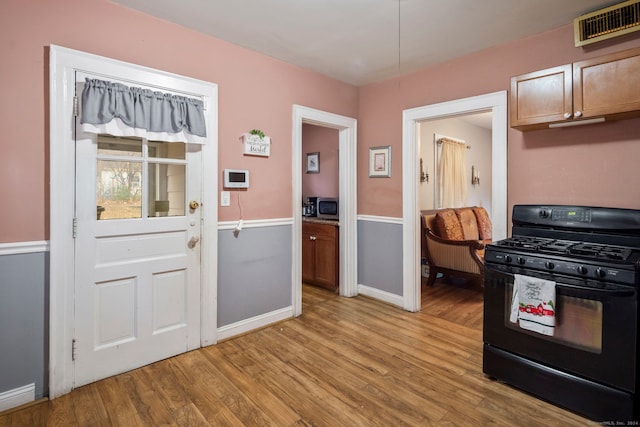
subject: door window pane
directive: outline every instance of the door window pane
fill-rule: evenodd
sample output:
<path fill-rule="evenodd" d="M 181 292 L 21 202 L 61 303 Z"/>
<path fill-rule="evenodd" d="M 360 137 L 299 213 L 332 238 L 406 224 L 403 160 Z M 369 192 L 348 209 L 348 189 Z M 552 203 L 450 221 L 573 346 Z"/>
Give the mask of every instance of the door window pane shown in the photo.
<path fill-rule="evenodd" d="M 108 135 L 99 135 L 97 142 L 96 208 L 98 220 L 113 219 L 150 218 L 172 216 L 184 216 L 186 209 L 186 144 L 179 142 L 148 141 L 142 138 L 130 137 L 116 137 Z"/>
<path fill-rule="evenodd" d="M 148 217 L 181 216 L 185 215 L 185 182 L 186 170 L 185 165 L 166 164 L 156 163 L 149 163 L 148 170 L 148 184 L 149 208 Z"/>
<path fill-rule="evenodd" d="M 172 159 L 176 159 L 183 160 L 186 158 L 185 155 L 186 144 L 181 142 L 170 142 L 148 141 L 148 156 L 153 158 Z"/>
<path fill-rule="evenodd" d="M 142 140 L 138 138 L 115 137 L 106 135 L 100 135 L 98 138 L 98 155 L 114 155 L 138 157 L 142 157 Z"/>
<path fill-rule="evenodd" d="M 117 219 L 138 218 L 142 218 L 141 193 L 142 167 L 142 162 L 104 160 L 97 160 L 96 190 L 97 212 L 97 219 Z"/>

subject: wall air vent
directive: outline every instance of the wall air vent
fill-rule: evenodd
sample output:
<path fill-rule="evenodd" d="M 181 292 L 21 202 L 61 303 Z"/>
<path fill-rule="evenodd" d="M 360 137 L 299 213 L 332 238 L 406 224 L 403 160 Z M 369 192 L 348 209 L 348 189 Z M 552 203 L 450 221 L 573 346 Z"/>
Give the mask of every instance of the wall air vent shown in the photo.
<path fill-rule="evenodd" d="M 640 0 L 629 0 L 616 5 L 595 11 L 578 17 L 574 21 L 575 46 L 577 47 L 608 39 L 632 32 L 640 30 Z"/>

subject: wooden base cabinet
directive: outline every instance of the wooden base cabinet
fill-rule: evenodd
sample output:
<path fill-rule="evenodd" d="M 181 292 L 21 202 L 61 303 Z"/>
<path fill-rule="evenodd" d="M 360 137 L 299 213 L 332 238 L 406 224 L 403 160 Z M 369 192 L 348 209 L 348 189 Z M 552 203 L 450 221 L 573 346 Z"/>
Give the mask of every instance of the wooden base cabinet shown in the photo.
<path fill-rule="evenodd" d="M 303 282 L 333 290 L 338 290 L 339 284 L 339 229 L 337 225 L 331 224 L 303 222 L 302 227 L 302 278 Z"/>
<path fill-rule="evenodd" d="M 581 120 L 599 118 L 610 120 L 640 117 L 640 47 L 573 63 L 512 77 L 511 82 L 510 123 L 511 127 L 522 130 L 529 130 L 547 128 L 553 123 L 576 124 Z"/>

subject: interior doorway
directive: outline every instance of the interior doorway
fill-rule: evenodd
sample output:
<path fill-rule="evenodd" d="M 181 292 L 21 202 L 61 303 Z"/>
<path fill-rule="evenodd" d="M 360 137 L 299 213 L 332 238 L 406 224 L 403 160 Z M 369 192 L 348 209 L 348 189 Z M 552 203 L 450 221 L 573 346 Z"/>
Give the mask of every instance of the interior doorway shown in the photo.
<path fill-rule="evenodd" d="M 439 139 L 444 138 L 462 141 L 466 145 L 465 158 L 465 165 L 467 192 L 466 202 L 465 206 L 483 206 L 491 216 L 491 190 L 492 180 L 491 165 L 492 145 L 491 141 L 492 129 L 492 111 L 481 112 L 419 122 L 418 139 L 418 147 L 420 159 L 420 180 L 418 200 L 419 210 L 428 210 L 440 208 L 441 202 L 439 169 L 442 147 Z M 476 179 L 472 181 L 472 170 Z"/>
<path fill-rule="evenodd" d="M 491 193 L 492 179 L 491 166 L 492 144 L 492 111 L 487 111 L 420 122 L 418 132 L 420 160 L 420 180 L 418 206 L 420 211 L 455 207 L 445 201 L 453 199 L 442 193 L 447 188 L 442 181 L 442 146 L 441 139 L 444 138 L 464 143 L 464 183 L 466 187 L 466 199 L 462 206 L 482 206 L 491 217 Z M 437 307 L 437 301 L 459 296 L 468 304 L 479 304 L 482 311 L 482 293 L 476 281 L 458 277 L 440 277 L 433 286 L 425 287 L 429 274 L 429 266 L 426 261 L 425 254 L 421 252 L 421 302 L 423 311 L 428 311 L 432 315 L 447 315 Z M 449 292 L 444 292 L 433 288 L 444 285 Z M 476 327 L 478 322 L 469 322 Z"/>
<path fill-rule="evenodd" d="M 302 252 L 301 248 L 302 236 L 302 132 L 303 123 L 338 129 L 339 171 L 339 240 L 340 248 L 339 263 L 340 267 L 339 280 L 339 292 L 341 296 L 357 296 L 357 167 L 357 123 L 355 119 L 302 106 L 293 105 L 292 165 L 293 185 L 292 209 L 293 215 L 292 251 L 293 255 L 292 276 L 292 303 L 294 316 L 299 316 L 302 312 Z"/>
<path fill-rule="evenodd" d="M 419 311 L 421 307 L 420 240 L 419 191 L 420 177 L 418 139 L 419 122 L 446 118 L 491 110 L 492 116 L 491 196 L 493 235 L 494 240 L 505 239 L 507 232 L 507 91 L 493 93 L 410 109 L 403 112 L 403 278 L 403 303 L 406 310 Z"/>
<path fill-rule="evenodd" d="M 302 228 L 302 275 L 303 285 L 319 286 L 325 289 L 337 292 L 339 283 L 339 242 L 338 238 L 339 224 L 338 217 L 330 208 L 335 208 L 334 200 L 339 201 L 339 133 L 337 129 L 310 124 L 303 124 L 302 159 L 303 166 L 302 177 L 302 194 L 304 217 Z M 318 200 L 322 200 L 322 212 L 319 205 Z M 309 288 L 303 286 L 303 291 Z M 303 295 L 303 307 L 305 296 Z"/>

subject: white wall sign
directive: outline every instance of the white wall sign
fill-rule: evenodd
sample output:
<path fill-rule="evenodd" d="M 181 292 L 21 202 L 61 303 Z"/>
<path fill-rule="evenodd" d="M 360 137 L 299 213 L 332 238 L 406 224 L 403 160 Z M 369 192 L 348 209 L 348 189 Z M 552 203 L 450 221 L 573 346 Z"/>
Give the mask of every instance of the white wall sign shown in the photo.
<path fill-rule="evenodd" d="M 267 136 L 261 137 L 258 135 L 248 134 L 244 134 L 244 155 L 252 155 L 269 157 L 270 153 L 270 137 Z"/>

